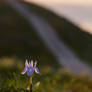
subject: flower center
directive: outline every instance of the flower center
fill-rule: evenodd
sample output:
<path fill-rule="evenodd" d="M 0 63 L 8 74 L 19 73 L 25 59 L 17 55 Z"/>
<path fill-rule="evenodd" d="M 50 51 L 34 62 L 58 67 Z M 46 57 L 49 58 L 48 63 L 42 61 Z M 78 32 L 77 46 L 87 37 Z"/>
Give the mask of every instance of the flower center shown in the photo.
<path fill-rule="evenodd" d="M 30 73 L 32 69 L 29 69 Z"/>

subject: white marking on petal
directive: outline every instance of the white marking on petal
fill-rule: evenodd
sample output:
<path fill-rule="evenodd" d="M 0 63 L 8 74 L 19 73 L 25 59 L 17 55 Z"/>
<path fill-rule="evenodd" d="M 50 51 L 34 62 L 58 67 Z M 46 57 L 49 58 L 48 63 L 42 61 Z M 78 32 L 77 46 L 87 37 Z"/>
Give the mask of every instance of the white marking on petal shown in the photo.
<path fill-rule="evenodd" d="M 36 66 L 35 71 L 35 73 L 40 74 L 39 70 Z"/>
<path fill-rule="evenodd" d="M 38 61 L 35 61 L 34 66 L 36 69 L 37 62 Z"/>
<path fill-rule="evenodd" d="M 22 70 L 21 74 L 25 74 L 27 70 L 26 66 L 23 71 Z"/>

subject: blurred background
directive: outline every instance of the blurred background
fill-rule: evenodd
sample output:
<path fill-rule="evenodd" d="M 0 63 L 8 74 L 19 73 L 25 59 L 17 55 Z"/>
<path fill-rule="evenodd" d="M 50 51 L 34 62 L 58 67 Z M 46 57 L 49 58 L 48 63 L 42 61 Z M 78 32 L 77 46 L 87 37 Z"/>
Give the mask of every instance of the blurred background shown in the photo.
<path fill-rule="evenodd" d="M 78 75 L 79 74 L 88 73 L 90 77 L 92 74 L 91 67 L 92 69 L 92 25 L 92 1 L 90 0 L 60 0 L 0 0 L 0 73 L 1 71 L 0 77 L 4 77 L 8 75 L 8 73 L 18 72 L 20 73 L 24 67 L 24 63 L 26 59 L 31 60 L 31 59 L 36 60 L 38 61 L 38 65 L 42 73 L 45 74 L 51 73 L 59 71 L 58 75 L 63 71 L 67 70 L 74 74 Z M 61 91 L 64 92 L 76 92 L 74 91 Z M 75 91 L 78 92 L 83 92 L 81 91 Z M 92 92 L 90 91 L 84 91 L 87 92 Z M 0 85 L 2 85 L 3 81 L 2 82 Z M 51 92 L 51 90 L 47 90 L 49 91 Z M 5 92 L 7 91 L 3 91 L 1 92 Z M 65 70 L 62 69 L 64 68 Z"/>
<path fill-rule="evenodd" d="M 69 20 L 76 24 L 80 27 L 88 32 L 92 33 L 92 26 L 91 28 L 92 20 L 91 18 L 92 14 L 92 6 L 91 8 L 92 4 L 92 1 L 90 0 L 80 0 L 82 1 L 78 0 L 67 0 L 69 1 L 63 0 L 25 0 L 25 1 L 37 4 L 44 7 L 49 9 L 51 10 L 60 16 L 63 16 Z"/>

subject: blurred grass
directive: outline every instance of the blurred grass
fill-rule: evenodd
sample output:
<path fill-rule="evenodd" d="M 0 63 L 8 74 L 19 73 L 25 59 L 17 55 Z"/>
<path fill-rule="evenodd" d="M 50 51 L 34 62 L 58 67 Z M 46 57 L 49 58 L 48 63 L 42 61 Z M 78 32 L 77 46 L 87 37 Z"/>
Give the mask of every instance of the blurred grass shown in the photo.
<path fill-rule="evenodd" d="M 44 69 L 48 72 L 47 73 L 41 70 L 43 69 L 40 69 L 40 70 L 42 74 L 41 76 L 37 75 L 34 76 L 33 81 L 33 92 L 92 92 L 92 79 L 87 76 L 75 76 L 68 73 L 62 72 L 62 70 L 58 70 L 57 72 L 52 71 L 54 70 L 50 71 L 49 72 L 46 68 Z M 27 88 L 28 88 L 29 84 L 29 79 L 27 75 L 21 75 L 20 72 L 16 71 L 17 72 L 10 73 L 5 72 L 4 74 L 6 73 L 7 77 L 3 76 L 5 75 L 0 76 L 1 77 L 0 79 L 1 83 L 0 81 L 0 92 L 29 92 Z M 4 78 L 3 80 L 1 79 Z"/>

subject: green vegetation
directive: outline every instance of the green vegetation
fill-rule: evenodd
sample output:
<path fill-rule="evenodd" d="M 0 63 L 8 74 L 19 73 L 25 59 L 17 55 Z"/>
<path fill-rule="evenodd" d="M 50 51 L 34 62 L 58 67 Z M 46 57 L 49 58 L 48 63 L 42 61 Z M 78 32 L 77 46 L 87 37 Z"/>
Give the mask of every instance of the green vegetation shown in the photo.
<path fill-rule="evenodd" d="M 42 75 L 41 76 L 37 75 L 34 76 L 33 81 L 33 92 L 92 92 L 92 79 L 87 77 L 88 76 L 75 76 L 68 73 L 65 73 L 60 70 L 56 71 L 58 72 L 50 71 L 49 72 L 46 68 L 40 72 L 42 72 Z M 28 89 L 29 83 L 29 79 L 27 75 L 21 75 L 20 72 L 16 72 L 18 71 L 11 73 L 4 72 L 2 75 L 1 77 L 0 75 L 0 92 L 29 92 Z M 6 74 L 7 76 L 7 77 L 5 76 Z M 3 80 L 1 79 L 4 78 Z"/>

